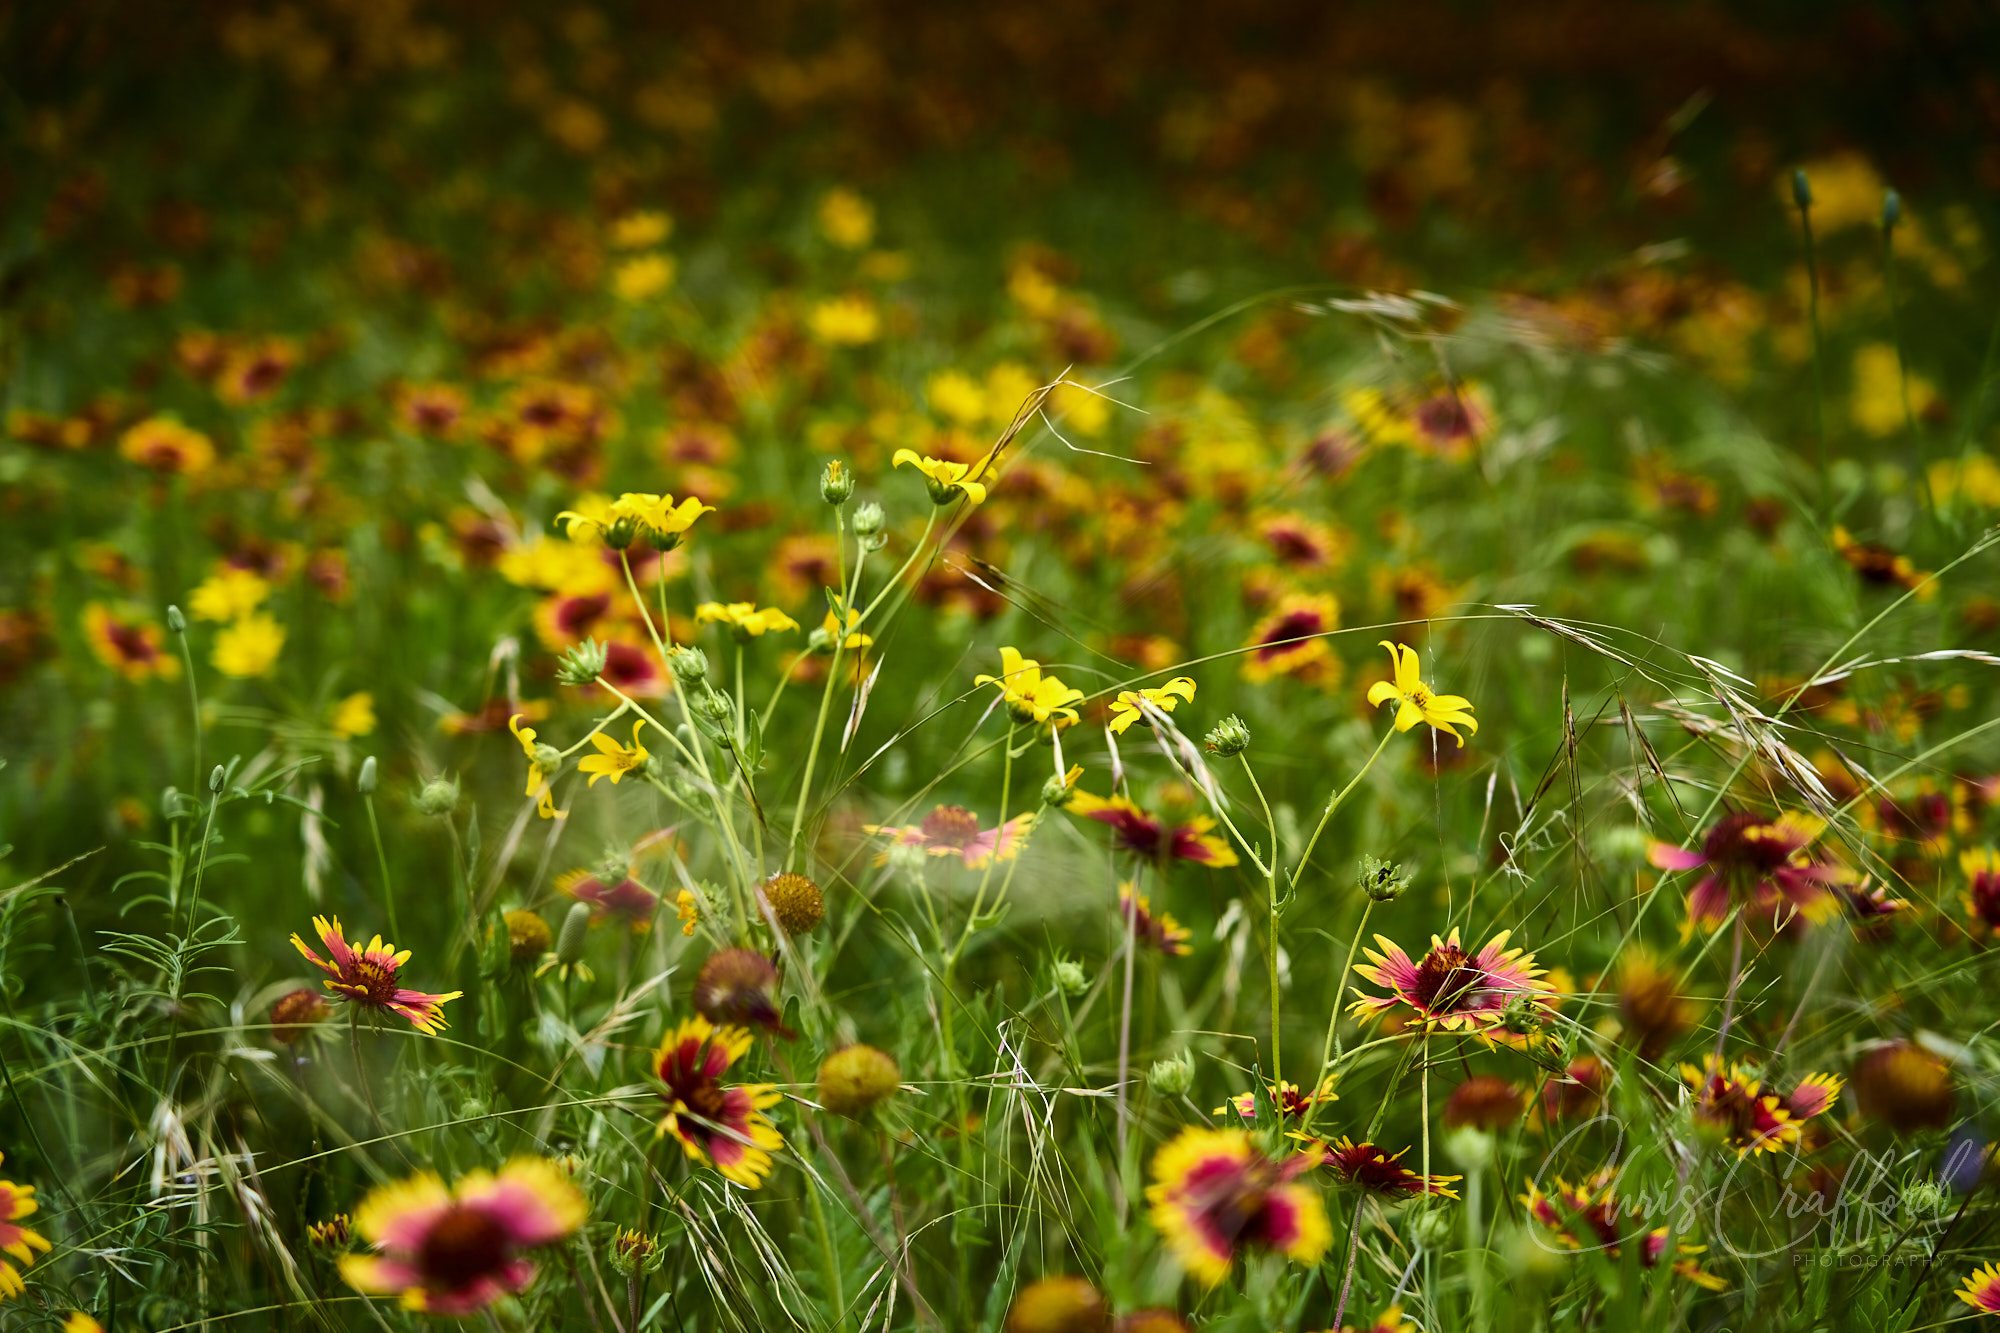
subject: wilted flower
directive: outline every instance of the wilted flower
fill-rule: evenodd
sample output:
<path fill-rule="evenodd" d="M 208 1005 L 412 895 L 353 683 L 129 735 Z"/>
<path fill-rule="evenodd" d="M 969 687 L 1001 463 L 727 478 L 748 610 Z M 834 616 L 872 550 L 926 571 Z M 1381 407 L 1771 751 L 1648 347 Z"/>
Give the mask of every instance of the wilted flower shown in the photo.
<path fill-rule="evenodd" d="M 691 998 L 698 1013 L 718 1024 L 751 1025 L 786 1035 L 777 998 L 779 977 L 770 959 L 752 949 L 734 948 L 718 951 L 706 960 L 697 975 Z"/>
<path fill-rule="evenodd" d="M 315 916 L 313 928 L 331 958 L 322 959 L 296 932 L 290 940 L 304 957 L 328 975 L 323 985 L 350 1003 L 372 1010 L 398 1013 L 423 1033 L 434 1034 L 447 1026 L 442 1013 L 443 1004 L 462 995 L 459 991 L 433 995 L 398 986 L 400 970 L 412 955 L 408 950 L 399 951 L 376 935 L 364 949 L 356 950 L 345 940 L 339 920 Z"/>
<path fill-rule="evenodd" d="M 1296 1179 L 1318 1161 L 1317 1153 L 1296 1154 L 1282 1164 L 1264 1157 L 1245 1130 L 1188 1128 L 1155 1155 L 1147 1194 L 1151 1219 L 1183 1267 L 1209 1287 L 1226 1277 L 1238 1256 L 1251 1249 L 1270 1249 L 1306 1265 L 1316 1264 L 1331 1246 L 1332 1230 L 1319 1194 Z"/>
<path fill-rule="evenodd" d="M 1005 1324 L 1006 1333 L 1110 1333 L 1112 1325 L 1109 1309 L 1103 1297 L 1092 1284 L 1079 1277 L 1048 1277 L 1028 1284 L 1016 1295 Z"/>
<path fill-rule="evenodd" d="M 273 1039 L 284 1044 L 294 1044 L 304 1039 L 312 1028 L 326 1019 L 331 1014 L 331 1005 L 320 992 L 302 987 L 286 993 L 273 1003 L 270 1012 Z"/>
<path fill-rule="evenodd" d="M 824 917 L 824 900 L 820 887 L 807 876 L 793 872 L 780 872 L 766 880 L 760 891 L 778 923 L 789 936 L 808 934 L 819 926 Z"/>
<path fill-rule="evenodd" d="M 823 1061 L 818 1074 L 818 1095 L 821 1105 L 831 1113 L 850 1118 L 859 1118 L 894 1094 L 900 1086 L 900 1069 L 892 1056 L 872 1046 L 853 1044 L 834 1051 Z"/>

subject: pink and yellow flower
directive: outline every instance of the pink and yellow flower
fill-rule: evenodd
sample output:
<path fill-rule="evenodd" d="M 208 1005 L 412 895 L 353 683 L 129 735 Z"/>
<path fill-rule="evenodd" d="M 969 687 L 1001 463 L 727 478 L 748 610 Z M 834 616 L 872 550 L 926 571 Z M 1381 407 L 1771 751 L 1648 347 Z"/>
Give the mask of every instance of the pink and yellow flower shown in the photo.
<path fill-rule="evenodd" d="M 1135 885 L 1128 881 L 1120 884 L 1118 894 L 1121 919 L 1130 923 L 1130 928 L 1136 941 L 1169 956 L 1184 956 L 1190 952 L 1190 932 L 1180 925 L 1173 916 L 1164 912 L 1155 913 L 1147 896 L 1137 894 Z"/>
<path fill-rule="evenodd" d="M 1989 1262 L 1967 1275 L 1956 1294 L 1960 1300 L 1974 1309 L 1989 1315 L 2000 1316 L 2000 1265 Z"/>
<path fill-rule="evenodd" d="M 1616 1260 L 1624 1245 L 1637 1242 L 1640 1261 L 1647 1270 L 1656 1267 L 1667 1254 L 1670 1236 L 1668 1227 L 1644 1228 L 1643 1221 L 1616 1199 L 1612 1175 L 1605 1171 L 1579 1187 L 1557 1179 L 1553 1193 L 1544 1193 L 1533 1180 L 1521 1200 L 1532 1218 L 1566 1249 L 1601 1251 Z M 1687 1280 L 1710 1290 L 1723 1290 L 1727 1281 L 1700 1268 L 1696 1258 L 1706 1247 L 1682 1243 L 1674 1246 L 1673 1272 Z"/>
<path fill-rule="evenodd" d="M 1800 1141 L 1805 1122 L 1828 1111 L 1837 1101 L 1846 1081 L 1838 1075 L 1814 1074 L 1805 1078 L 1786 1096 L 1765 1091 L 1762 1082 L 1736 1063 L 1725 1066 L 1711 1054 L 1701 1067 L 1683 1063 L 1680 1071 L 1694 1095 L 1694 1119 L 1740 1153 L 1777 1152 Z"/>
<path fill-rule="evenodd" d="M 557 876 L 555 883 L 557 890 L 576 901 L 588 904 L 592 909 L 592 921 L 617 920 L 637 934 L 649 931 L 659 906 L 659 895 L 627 874 L 613 882 L 585 868 L 577 868 Z"/>
<path fill-rule="evenodd" d="M 1530 953 L 1506 947 L 1510 932 L 1497 933 L 1476 955 L 1464 951 L 1455 928 L 1447 938 L 1432 937 L 1431 947 L 1420 960 L 1413 961 L 1401 947 L 1380 934 L 1375 937 L 1381 951 L 1365 950 L 1369 963 L 1355 965 L 1355 972 L 1368 981 L 1391 990 L 1388 996 L 1365 996 L 1350 1007 L 1351 1014 L 1365 1021 L 1406 1006 L 1412 1021 L 1446 1032 L 1469 1032 L 1493 1041 L 1516 1044 L 1522 1039 L 1503 1026 L 1508 1007 L 1518 1000 L 1543 1011 L 1552 1007 L 1552 989 Z"/>
<path fill-rule="evenodd" d="M 434 1034 L 448 1026 L 441 1011 L 444 1004 L 463 995 L 459 991 L 433 995 L 398 986 L 400 970 L 412 955 L 408 950 L 398 951 L 376 934 L 365 948 L 356 950 L 345 938 L 340 920 L 316 916 L 313 920 L 314 930 L 331 958 L 322 958 L 295 932 L 290 940 L 305 958 L 328 975 L 322 984 L 350 1003 L 374 1010 L 398 1013 L 423 1033 Z"/>
<path fill-rule="evenodd" d="M 1009 861 L 1019 854 L 1037 819 L 1034 813 L 1020 815 L 995 828 L 982 828 L 978 816 L 963 806 L 943 805 L 934 808 L 918 825 L 898 827 L 879 825 L 865 825 L 867 834 L 888 836 L 891 846 L 920 848 L 930 857 L 957 857 L 968 869 L 982 869 L 993 861 Z M 885 864 L 889 856 L 886 851 L 877 857 L 876 864 Z"/>
<path fill-rule="evenodd" d="M 1355 1142 L 1344 1136 L 1331 1144 L 1318 1144 L 1322 1161 L 1339 1182 L 1366 1192 L 1394 1199 L 1423 1194 L 1452 1198 L 1459 1197 L 1452 1187 L 1462 1178 L 1455 1175 L 1426 1175 L 1411 1169 L 1401 1160 L 1408 1152 L 1407 1148 L 1392 1154 L 1370 1141 Z"/>
<path fill-rule="evenodd" d="M 1654 841 L 1647 852 L 1652 865 L 1667 871 L 1707 870 L 1690 891 L 1686 904 L 1691 924 L 1711 929 L 1726 919 L 1733 905 L 1741 905 L 1745 913 L 1780 925 L 1794 913 L 1815 924 L 1839 912 L 1841 903 L 1829 886 L 1839 878 L 1839 871 L 1812 852 L 1811 845 L 1825 829 L 1825 822 L 1814 816 L 1786 811 L 1769 818 L 1744 811 L 1724 816 L 1706 835 L 1699 852 Z"/>
<path fill-rule="evenodd" d="M 84 631 L 93 653 L 99 660 L 129 680 L 140 681 L 153 677 L 168 679 L 178 677 L 181 661 L 163 649 L 163 634 L 159 627 L 136 617 L 116 612 L 102 604 L 93 602 L 85 607 L 83 618 Z"/>
<path fill-rule="evenodd" d="M 1329 1083 L 1323 1084 L 1317 1092 L 1304 1092 L 1293 1082 L 1285 1081 L 1281 1084 L 1266 1084 L 1269 1103 L 1275 1108 L 1282 1122 L 1302 1121 L 1319 1102 L 1339 1100 Z M 1214 1108 L 1212 1114 L 1223 1115 L 1232 1110 L 1245 1121 L 1255 1121 L 1257 1114 L 1257 1095 L 1253 1092 L 1247 1091 L 1230 1097 L 1225 1105 Z"/>
<path fill-rule="evenodd" d="M 1114 831 L 1117 844 L 1123 849 L 1152 861 L 1186 860 L 1216 869 L 1236 865 L 1239 859 L 1224 839 L 1213 833 L 1214 821 L 1198 814 L 1181 823 L 1169 823 L 1123 796 L 1101 797 L 1080 790 L 1073 793 L 1064 807 L 1071 813 L 1106 825 Z"/>
<path fill-rule="evenodd" d="M 754 1037 L 746 1028 L 716 1026 L 700 1016 L 687 1019 L 664 1039 L 654 1057 L 653 1070 L 662 1087 L 666 1109 L 659 1132 L 675 1134 L 689 1160 L 711 1162 L 726 1179 L 750 1189 L 759 1186 L 772 1169 L 772 1153 L 783 1147 L 783 1138 L 763 1112 L 782 1099 L 776 1088 L 768 1084 L 723 1085 L 720 1077 L 749 1050 Z"/>
<path fill-rule="evenodd" d="M 39 1208 L 34 1187 L 21 1185 L 9 1180 L 0 1180 L 0 1250 L 23 1267 L 31 1266 L 36 1252 L 47 1253 L 52 1244 L 37 1232 L 20 1224 L 21 1220 L 33 1215 Z M 0 1299 L 22 1295 L 25 1285 L 18 1270 L 7 1259 L 0 1259 Z"/>
<path fill-rule="evenodd" d="M 376 1251 L 339 1256 L 341 1277 L 366 1295 L 397 1295 L 404 1309 L 445 1316 L 473 1314 L 501 1297 L 525 1290 L 537 1269 L 521 1252 L 562 1241 L 582 1225 L 589 1211 L 583 1195 L 551 1160 L 525 1157 L 511 1160 L 497 1172 L 475 1171 L 448 1188 L 440 1176 L 429 1172 L 373 1190 L 353 1213 L 352 1229 Z"/>
<path fill-rule="evenodd" d="M 1152 1164 L 1152 1183 L 1147 1190 L 1151 1219 L 1183 1267 L 1205 1285 L 1214 1286 L 1227 1276 L 1238 1256 L 1251 1249 L 1269 1249 L 1307 1265 L 1318 1263 L 1330 1246 L 1333 1234 L 1320 1195 L 1296 1178 L 1317 1162 L 1316 1153 L 1297 1154 L 1281 1164 L 1266 1158 L 1244 1130 L 1190 1127 L 1157 1153 Z"/>

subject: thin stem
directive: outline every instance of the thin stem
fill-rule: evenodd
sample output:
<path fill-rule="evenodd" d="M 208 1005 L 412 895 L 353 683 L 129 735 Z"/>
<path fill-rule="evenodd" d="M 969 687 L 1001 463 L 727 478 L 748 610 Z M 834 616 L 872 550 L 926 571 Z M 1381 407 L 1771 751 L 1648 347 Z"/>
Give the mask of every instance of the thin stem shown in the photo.
<path fill-rule="evenodd" d="M 364 795 L 364 803 L 376 856 L 391 939 L 402 943 L 403 937 L 399 928 L 396 907 L 396 897 L 391 880 L 388 862 L 372 795 Z"/>
<path fill-rule="evenodd" d="M 1317 843 L 1334 814 L 1340 809 L 1349 795 L 1375 764 L 1391 739 L 1398 732 L 1392 727 L 1383 734 L 1376 748 L 1358 772 L 1330 799 L 1304 849 L 1291 875 L 1291 887 L 1296 888 L 1310 860 Z"/>
<path fill-rule="evenodd" d="M 1332 1324 L 1334 1328 L 1343 1327 L 1342 1321 L 1348 1304 L 1357 1255 L 1361 1214 L 1366 1201 L 1366 1193 L 1358 1192 L 1349 1227 L 1349 1238 L 1343 1276 Z"/>
<path fill-rule="evenodd" d="M 1342 967 L 1337 977 L 1334 999 L 1321 1061 L 1319 1079 L 1322 1083 L 1342 1052 L 1342 1044 L 1338 1029 L 1341 1012 L 1341 998 L 1347 986 L 1347 980 L 1353 973 L 1354 960 L 1376 901 L 1371 897 L 1365 901 L 1364 909 L 1353 936 Z M 1309 1106 L 1304 1129 L 1309 1129 L 1321 1103 L 1316 1095 Z M 1317 1094 L 1317 1085 L 1311 1092 Z"/>

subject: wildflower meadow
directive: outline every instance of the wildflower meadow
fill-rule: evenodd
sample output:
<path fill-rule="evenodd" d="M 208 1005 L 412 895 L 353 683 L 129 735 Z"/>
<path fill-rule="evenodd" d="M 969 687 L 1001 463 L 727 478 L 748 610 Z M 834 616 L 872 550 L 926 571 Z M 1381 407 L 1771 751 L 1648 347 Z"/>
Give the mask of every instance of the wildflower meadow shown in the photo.
<path fill-rule="evenodd" d="M 0 16 L 0 1329 L 1158 1333 L 1930 1329 L 2000 1318 L 2000 320 L 2000 22 L 1986 5 L 1303 3 L 941 6 L 760 0 L 715 8 L 420 0 L 75 2 Z"/>

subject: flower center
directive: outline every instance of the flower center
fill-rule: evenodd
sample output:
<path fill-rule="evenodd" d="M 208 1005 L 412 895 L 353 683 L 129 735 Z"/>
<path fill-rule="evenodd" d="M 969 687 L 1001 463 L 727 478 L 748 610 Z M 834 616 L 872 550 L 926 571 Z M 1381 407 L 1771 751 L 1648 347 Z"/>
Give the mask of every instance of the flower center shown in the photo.
<path fill-rule="evenodd" d="M 1419 964 L 1413 990 L 1424 1009 L 1433 1013 L 1454 1011 L 1466 1006 L 1476 996 L 1484 974 L 1456 944 L 1442 944 L 1433 948 Z"/>
<path fill-rule="evenodd" d="M 512 1246 L 506 1228 L 486 1212 L 463 1205 L 454 1205 L 438 1218 L 420 1244 L 417 1265 L 430 1285 L 450 1289 L 462 1288 L 501 1270 L 512 1256 Z"/>
<path fill-rule="evenodd" d="M 978 817 L 962 806 L 940 806 L 928 814 L 922 822 L 921 830 L 927 842 L 961 851 L 969 847 L 979 832 Z"/>
<path fill-rule="evenodd" d="M 386 1005 L 394 999 L 397 989 L 395 969 L 366 958 L 357 958 L 352 964 L 348 981 L 365 988 L 367 1002 L 376 1005 Z"/>

